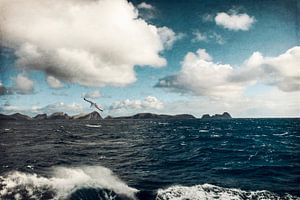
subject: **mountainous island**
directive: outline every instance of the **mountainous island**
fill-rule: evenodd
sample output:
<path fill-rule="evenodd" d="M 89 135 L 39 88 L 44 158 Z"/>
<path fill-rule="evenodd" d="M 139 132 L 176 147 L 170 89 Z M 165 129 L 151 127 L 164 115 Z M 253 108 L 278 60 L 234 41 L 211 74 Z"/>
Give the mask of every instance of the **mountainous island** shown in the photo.
<path fill-rule="evenodd" d="M 34 117 L 30 117 L 26 115 L 18 113 L 12 114 L 10 115 L 0 114 L 0 120 L 3 121 L 12 121 L 19 120 L 17 121 L 26 120 L 103 120 L 103 119 L 101 115 L 96 111 L 86 114 L 80 114 L 72 116 L 70 116 L 66 113 L 62 112 L 56 112 L 48 116 L 47 114 L 38 114 Z M 139 113 L 131 116 L 125 116 L 117 117 L 107 116 L 104 120 L 116 120 L 137 119 L 191 119 L 197 119 L 193 115 L 187 114 L 169 115 L 163 114 L 143 113 Z M 217 114 L 210 116 L 209 114 L 205 114 L 200 118 L 203 119 L 228 119 L 232 118 L 228 112 L 224 112 L 223 114 Z"/>
<path fill-rule="evenodd" d="M 21 113 L 17 113 L 10 115 L 8 115 L 0 114 L 0 120 L 99 120 L 103 119 L 99 113 L 95 111 L 87 114 L 80 114 L 72 116 L 70 116 L 66 113 L 62 112 L 56 112 L 48 116 L 47 114 L 38 114 L 32 118 L 26 115 L 20 114 Z"/>
<path fill-rule="evenodd" d="M 203 119 L 230 119 L 232 118 L 230 114 L 227 112 L 222 113 L 224 114 L 217 114 L 210 116 L 209 114 L 205 114 L 200 118 Z"/>

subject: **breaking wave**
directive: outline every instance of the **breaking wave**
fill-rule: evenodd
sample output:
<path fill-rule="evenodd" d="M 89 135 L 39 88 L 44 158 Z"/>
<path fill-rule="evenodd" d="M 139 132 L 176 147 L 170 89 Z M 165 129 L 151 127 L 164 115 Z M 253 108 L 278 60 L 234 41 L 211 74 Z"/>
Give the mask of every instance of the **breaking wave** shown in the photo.
<path fill-rule="evenodd" d="M 238 189 L 228 188 L 219 187 L 214 185 L 208 184 L 201 185 L 197 185 L 189 187 L 185 186 L 172 186 L 166 189 L 158 189 L 156 200 L 201 200 L 199 199 L 212 200 L 218 199 L 227 200 L 262 200 L 273 199 L 296 200 L 300 200 L 300 198 L 289 194 L 286 194 L 282 196 L 265 190 L 257 191 L 246 191 Z"/>
<path fill-rule="evenodd" d="M 25 199 L 53 199 L 58 200 L 67 199 L 74 200 L 81 199 L 90 200 L 94 199 L 105 200 L 142 200 L 146 199 L 165 200 L 202 200 L 200 199 L 211 200 L 219 199 L 226 200 L 263 200 L 267 199 L 300 200 L 299 197 L 288 194 L 280 195 L 266 190 L 256 191 L 248 191 L 232 188 L 225 188 L 209 184 L 190 186 L 183 186 L 177 185 L 169 187 L 165 189 L 159 189 L 152 195 L 147 192 L 138 190 L 129 186 L 112 173 L 110 169 L 100 166 L 87 166 L 83 167 L 70 168 L 62 167 L 56 167 L 51 170 L 50 177 L 42 176 L 16 171 L 8 173 L 4 176 L 0 176 L 0 199 L 14 199 L 18 200 Z"/>
<path fill-rule="evenodd" d="M 11 172 L 3 176 L 0 176 L 0 199 L 74 199 L 90 199 L 94 196 L 98 199 L 135 199 L 135 194 L 138 190 L 132 188 L 127 185 L 116 176 L 112 172 L 110 169 L 100 166 L 86 166 L 76 168 L 56 167 L 51 170 L 51 177 L 40 176 L 36 174 L 30 174 L 17 171 Z"/>

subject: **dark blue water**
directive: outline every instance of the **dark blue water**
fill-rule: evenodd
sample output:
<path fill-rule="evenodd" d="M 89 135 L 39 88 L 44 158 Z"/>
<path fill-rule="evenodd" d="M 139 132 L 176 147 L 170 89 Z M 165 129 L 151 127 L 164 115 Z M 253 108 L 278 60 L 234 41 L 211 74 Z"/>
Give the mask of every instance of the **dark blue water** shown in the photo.
<path fill-rule="evenodd" d="M 300 119 L 242 119 L 220 120 L 196 120 L 104 120 L 96 122 L 74 121 L 41 121 L 7 122 L 1 124 L 0 141 L 0 199 L 135 199 L 177 199 L 300 199 Z"/>

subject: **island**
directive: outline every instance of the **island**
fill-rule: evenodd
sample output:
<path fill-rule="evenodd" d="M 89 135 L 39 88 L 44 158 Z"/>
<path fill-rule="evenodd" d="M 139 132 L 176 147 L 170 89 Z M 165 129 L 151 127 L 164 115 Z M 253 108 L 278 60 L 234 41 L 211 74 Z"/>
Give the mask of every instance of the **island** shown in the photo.
<path fill-rule="evenodd" d="M 47 114 L 38 114 L 32 118 L 26 115 L 20 114 L 21 113 L 17 113 L 10 115 L 8 115 L 0 114 L 0 119 L 1 121 L 22 120 L 103 120 L 103 119 L 101 115 L 96 111 L 86 114 L 80 114 L 72 116 L 70 116 L 66 113 L 62 112 L 56 112 L 48 116 Z M 135 119 L 195 119 L 197 118 L 192 115 L 188 114 L 168 115 L 163 114 L 143 113 L 139 113 L 132 116 L 125 116 L 117 117 L 107 116 L 104 120 L 116 120 Z"/>
<path fill-rule="evenodd" d="M 192 115 L 187 114 L 171 115 L 160 114 L 146 113 L 139 113 L 132 116 L 127 116 L 111 118 L 112 119 L 195 119 L 197 118 Z"/>
<path fill-rule="evenodd" d="M 62 112 L 56 112 L 48 116 L 48 115 L 44 113 L 42 114 L 37 114 L 36 116 L 32 117 L 19 113 L 12 114 L 10 115 L 0 114 L 0 121 L 12 121 L 16 120 L 20 121 L 29 120 L 130 120 L 128 119 L 135 120 L 141 119 L 143 120 L 152 119 L 150 120 L 157 119 L 165 120 L 170 119 L 176 119 L 180 120 L 191 119 L 197 119 L 196 117 L 190 114 L 184 114 L 170 115 L 164 114 L 144 113 L 140 113 L 130 116 L 126 116 L 114 117 L 109 115 L 103 119 L 101 115 L 96 111 L 94 111 L 90 113 L 77 114 L 77 115 L 70 116 L 66 113 Z M 232 118 L 230 114 L 227 112 L 222 113 L 224 114 L 215 114 L 211 116 L 209 114 L 205 114 L 200 118 L 205 120 L 208 119 L 230 119 Z"/>
<path fill-rule="evenodd" d="M 203 119 L 230 119 L 232 118 L 230 114 L 227 112 L 222 113 L 224 114 L 217 114 L 210 116 L 209 114 L 205 114 L 200 118 Z"/>

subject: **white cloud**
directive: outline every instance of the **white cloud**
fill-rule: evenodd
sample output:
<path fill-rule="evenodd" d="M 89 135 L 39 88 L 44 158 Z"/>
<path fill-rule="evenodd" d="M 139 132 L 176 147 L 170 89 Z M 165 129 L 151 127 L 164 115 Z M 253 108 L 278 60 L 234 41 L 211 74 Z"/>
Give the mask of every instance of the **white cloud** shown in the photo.
<path fill-rule="evenodd" d="M 17 93 L 22 94 L 28 94 L 33 93 L 34 89 L 34 84 L 32 80 L 31 80 L 27 77 L 21 74 L 18 74 L 16 78 L 14 78 L 15 86 L 14 84 L 14 89 Z"/>
<path fill-rule="evenodd" d="M 182 37 L 185 35 L 181 33 L 177 34 L 175 34 L 175 32 L 171 29 L 167 27 L 163 26 L 165 27 L 162 27 L 158 28 L 158 33 L 165 48 L 168 49 L 172 48 L 173 44 L 178 40 L 183 38 Z"/>
<path fill-rule="evenodd" d="M 233 73 L 234 69 L 230 65 L 226 64 L 221 64 L 212 62 L 211 56 L 203 49 L 199 49 L 196 54 L 191 52 L 186 55 L 182 64 L 182 68 L 177 78 L 178 82 L 184 85 L 184 87 L 189 88 L 193 92 L 199 95 L 205 95 L 215 97 L 222 97 L 235 96 L 241 93 L 243 88 L 238 84 L 228 82 L 227 77 Z"/>
<path fill-rule="evenodd" d="M 137 8 L 142 9 L 152 10 L 155 8 L 153 6 L 144 2 L 143 2 L 139 4 L 138 3 Z"/>
<path fill-rule="evenodd" d="M 216 15 L 215 20 L 216 24 L 230 30 L 238 31 L 239 30 L 246 31 L 250 29 L 252 25 L 255 21 L 255 18 L 245 13 L 241 14 L 237 14 L 233 13 L 234 14 L 228 14 L 224 12 L 221 12 Z"/>
<path fill-rule="evenodd" d="M 37 114 L 44 113 L 51 114 L 55 112 L 64 112 L 69 114 L 70 115 L 76 114 L 84 112 L 84 109 L 82 105 L 77 103 L 69 103 L 69 104 L 62 102 L 58 102 L 44 106 L 40 106 L 34 105 L 30 107 L 26 107 L 17 105 L 6 105 L 8 106 L 3 105 L 3 106 L 0 110 L 2 112 L 8 114 L 19 112 L 24 114 L 33 116 Z"/>
<path fill-rule="evenodd" d="M 150 24 L 138 17 L 138 12 L 131 3 L 124 0 L 113 0 L 91 1 L 75 0 L 59 1 L 55 2 L 51 0 L 28 0 L 24 1 L 10 0 L 2 0 L 0 6 L 2 9 L 0 14 L 1 38 L 1 42 L 5 46 L 16 50 L 17 62 L 18 66 L 24 69 L 40 70 L 53 77 L 61 81 L 76 83 L 86 86 L 102 86 L 106 85 L 123 86 L 131 83 L 136 80 L 134 69 L 135 65 L 160 67 L 166 65 L 166 60 L 160 56 L 160 52 L 164 50 L 158 28 Z M 173 36 L 163 41 L 169 46 L 173 44 Z"/>
<path fill-rule="evenodd" d="M 155 7 L 150 4 L 143 2 L 139 4 L 138 3 L 137 7 L 139 10 L 139 16 L 144 19 L 146 20 L 150 20 L 156 17 L 156 11 Z"/>
<path fill-rule="evenodd" d="M 197 50 L 198 58 L 206 61 L 212 61 L 212 57 L 207 53 L 205 49 L 199 49 Z M 191 59 L 195 58 L 193 57 L 194 55 L 191 55 L 191 57 L 185 57 L 188 59 L 193 58 Z"/>
<path fill-rule="evenodd" d="M 225 98 L 229 99 L 241 97 L 245 89 L 249 86 L 258 83 L 274 86 L 283 91 L 287 92 L 300 91 L 300 47 L 293 47 L 277 57 L 263 57 L 260 52 L 256 52 L 238 68 L 234 68 L 228 64 L 215 63 L 210 55 L 203 49 L 199 49 L 196 53 L 188 52 L 182 63 L 181 70 L 177 75 L 169 76 L 161 79 L 155 87 L 169 88 L 173 91 L 182 92 L 191 92 L 196 95 L 205 96 L 216 99 L 221 98 Z"/>
<path fill-rule="evenodd" d="M 65 112 L 69 114 L 74 114 L 83 112 L 84 110 L 82 105 L 77 103 L 73 103 L 67 104 L 63 102 L 57 102 L 57 103 L 46 105 L 48 106 L 42 107 L 33 107 L 32 109 L 37 113 L 46 113 L 50 114 L 56 112 Z"/>
<path fill-rule="evenodd" d="M 224 64 L 214 63 L 211 56 L 207 53 L 205 49 L 198 49 L 196 53 L 188 52 L 184 59 L 182 63 L 181 70 L 177 75 L 170 79 L 163 79 L 158 83 L 157 87 L 174 87 L 183 91 L 190 91 L 197 95 L 204 96 L 208 96 L 214 98 L 225 98 L 223 97 L 233 98 L 240 95 L 244 87 L 241 84 L 229 82 L 227 78 L 234 73 L 234 69 L 228 64 Z"/>
<path fill-rule="evenodd" d="M 215 32 L 203 33 L 198 30 L 197 30 L 192 33 L 194 37 L 193 37 L 191 41 L 194 42 L 202 42 L 200 41 L 209 42 L 214 42 L 221 45 L 225 43 L 225 41 L 223 37 L 219 34 Z"/>
<path fill-rule="evenodd" d="M 196 42 L 207 41 L 208 39 L 205 33 L 202 33 L 198 30 L 197 30 L 193 32 L 194 38 L 193 37 L 192 42 Z"/>
<path fill-rule="evenodd" d="M 83 95 L 85 98 L 89 98 L 96 99 L 102 96 L 101 95 L 101 94 L 99 90 L 94 90 L 96 91 L 93 91 L 89 93 L 87 93 Z"/>
<path fill-rule="evenodd" d="M 142 110 L 153 109 L 158 110 L 163 108 L 164 104 L 154 96 L 148 96 L 143 100 L 132 100 L 128 99 L 114 102 L 110 107 L 110 110 L 114 110 L 131 109 L 135 110 L 144 109 Z"/>
<path fill-rule="evenodd" d="M 161 113 L 175 114 L 184 113 L 190 113 L 200 118 L 204 113 L 213 114 L 218 113 L 222 113 L 226 111 L 230 113 L 234 117 L 300 117 L 300 109 L 299 105 L 300 97 L 300 92 L 287 93 L 277 89 L 278 88 L 274 88 L 269 91 L 262 93 L 257 93 L 251 96 L 247 96 L 243 95 L 238 98 L 234 98 L 228 99 L 229 98 L 214 99 L 203 97 L 191 98 L 187 100 L 176 101 L 172 102 L 168 102 L 161 111 Z"/>
<path fill-rule="evenodd" d="M 48 85 L 52 88 L 56 89 L 64 87 L 63 86 L 63 85 L 59 80 L 52 76 L 48 76 L 46 80 L 47 80 Z"/>
<path fill-rule="evenodd" d="M 163 108 L 164 105 L 163 102 L 162 102 L 155 97 L 153 96 L 147 96 L 142 103 L 142 107 L 146 108 L 150 108 L 159 109 Z"/>
<path fill-rule="evenodd" d="M 300 46 L 296 46 L 288 50 L 284 53 L 276 57 L 265 57 L 259 52 L 254 52 L 249 59 L 245 61 L 244 66 L 235 73 L 231 78 L 233 81 L 240 82 L 252 81 L 253 82 L 260 82 L 269 85 L 275 86 L 279 89 L 286 92 L 299 91 L 300 89 Z"/>

